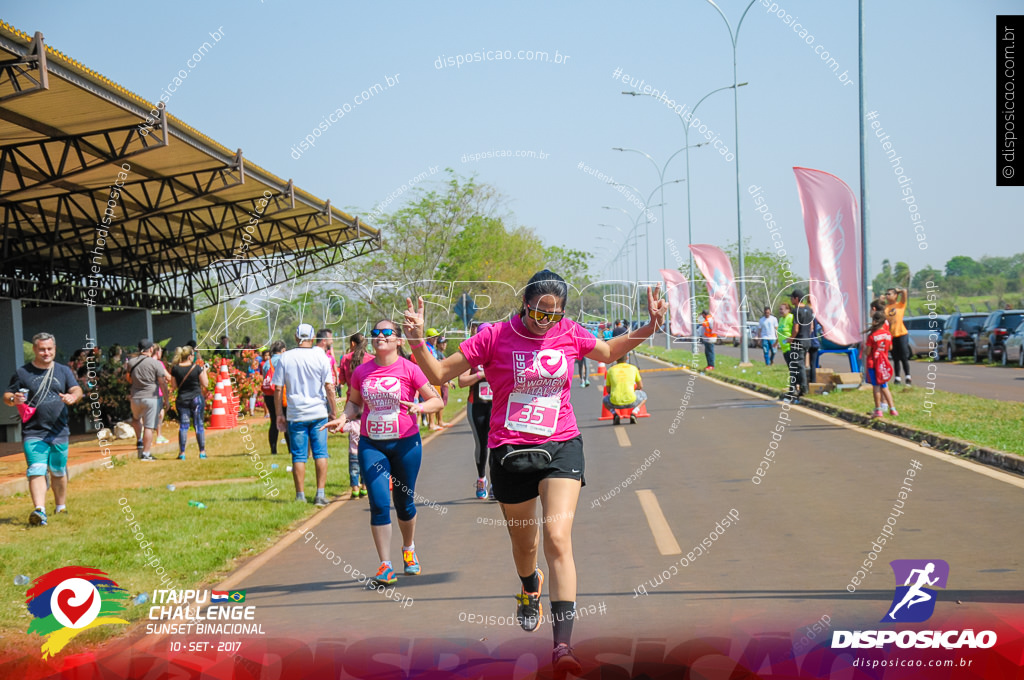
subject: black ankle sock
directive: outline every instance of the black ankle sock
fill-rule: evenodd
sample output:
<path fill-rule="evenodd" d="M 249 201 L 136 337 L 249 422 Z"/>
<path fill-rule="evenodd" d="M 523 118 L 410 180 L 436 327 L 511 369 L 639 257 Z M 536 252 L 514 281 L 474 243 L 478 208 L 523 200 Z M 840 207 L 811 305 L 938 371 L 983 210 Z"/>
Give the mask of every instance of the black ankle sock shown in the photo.
<path fill-rule="evenodd" d="M 570 644 L 575 616 L 575 602 L 571 601 L 551 601 L 551 613 L 553 629 L 554 646 L 564 643 L 566 646 Z"/>
<path fill-rule="evenodd" d="M 540 583 L 538 574 L 535 570 L 534 573 L 527 577 L 519 577 L 526 592 L 531 593 L 538 592 L 540 588 Z"/>

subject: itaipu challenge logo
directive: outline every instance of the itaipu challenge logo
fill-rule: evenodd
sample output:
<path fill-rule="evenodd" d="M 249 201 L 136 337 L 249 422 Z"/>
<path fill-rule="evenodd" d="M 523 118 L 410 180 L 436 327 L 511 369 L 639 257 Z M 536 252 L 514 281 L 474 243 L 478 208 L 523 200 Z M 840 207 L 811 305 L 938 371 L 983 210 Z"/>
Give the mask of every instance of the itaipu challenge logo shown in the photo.
<path fill-rule="evenodd" d="M 34 618 L 26 632 L 42 635 L 47 638 L 41 648 L 43 659 L 56 655 L 75 637 L 83 631 L 102 625 L 130 623 L 118 615 L 125 609 L 125 600 L 128 594 L 102 571 L 90 567 L 68 566 L 51 571 L 35 579 L 27 592 L 26 601 L 28 610 Z"/>

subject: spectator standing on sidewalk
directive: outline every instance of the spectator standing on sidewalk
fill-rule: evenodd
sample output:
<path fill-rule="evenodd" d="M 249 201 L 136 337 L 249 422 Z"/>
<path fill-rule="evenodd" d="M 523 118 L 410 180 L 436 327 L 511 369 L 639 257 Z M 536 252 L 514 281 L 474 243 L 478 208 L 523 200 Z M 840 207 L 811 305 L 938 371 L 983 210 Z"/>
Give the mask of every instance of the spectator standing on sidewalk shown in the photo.
<path fill-rule="evenodd" d="M 892 338 L 886 320 L 886 314 L 882 311 L 875 311 L 872 316 L 872 322 L 867 332 L 865 348 L 866 381 L 873 386 L 873 397 L 875 406 L 872 417 L 877 418 L 883 417 L 882 404 L 884 400 L 890 415 L 898 416 L 887 381 L 893 374 L 893 368 L 889 361 L 889 352 L 892 342 Z"/>
<path fill-rule="evenodd" d="M 162 435 L 162 427 L 165 419 L 167 403 L 170 395 L 165 386 L 158 388 L 158 396 L 160 400 L 160 407 L 156 435 L 154 443 L 159 444 L 169 443 L 169 440 Z M 159 362 L 166 372 L 168 367 L 164 361 L 164 347 L 155 343 L 154 348 L 153 358 Z"/>
<path fill-rule="evenodd" d="M 758 336 L 760 340 L 766 366 L 767 365 L 772 365 L 774 361 L 779 325 L 778 319 L 772 315 L 770 307 L 765 307 L 763 311 L 763 315 L 758 322 Z"/>
<path fill-rule="evenodd" d="M 133 420 L 132 424 L 136 434 L 138 459 L 145 461 L 153 461 L 151 449 L 159 423 L 161 405 L 160 392 L 168 393 L 168 382 L 171 377 L 161 362 L 154 358 L 157 346 L 149 339 L 144 338 L 138 342 L 139 355 L 127 363 L 126 368 L 127 379 L 131 385 L 130 395 Z"/>
<path fill-rule="evenodd" d="M 806 355 L 810 347 L 810 342 L 814 324 L 814 315 L 812 310 L 805 302 L 803 292 L 795 289 L 790 295 L 791 305 L 795 310 L 792 330 L 789 339 L 790 350 L 787 358 L 790 374 L 790 398 L 795 400 L 805 395 L 808 389 L 806 368 L 805 363 Z"/>
<path fill-rule="evenodd" d="M 333 332 L 327 328 L 323 328 L 317 331 L 316 338 L 316 347 L 322 350 L 328 362 L 332 377 L 336 380 L 338 376 L 338 369 L 336 360 L 333 349 Z"/>
<path fill-rule="evenodd" d="M 325 493 L 328 465 L 327 432 L 325 428 L 329 416 L 331 420 L 336 419 L 336 401 L 334 397 L 334 378 L 331 374 L 329 364 L 320 350 L 314 349 L 315 330 L 309 323 L 300 323 L 294 334 L 299 346 L 281 354 L 272 379 L 278 430 L 286 431 L 291 454 L 297 501 L 306 501 L 304 490 L 306 465 L 311 448 L 314 460 L 317 487 L 314 504 L 318 506 L 327 506 Z M 287 390 L 288 410 L 284 412 L 283 393 Z"/>
<path fill-rule="evenodd" d="M 68 406 L 77 402 L 84 394 L 69 366 L 55 362 L 56 344 L 54 336 L 48 333 L 38 333 L 33 338 L 34 359 L 20 367 L 11 378 L 8 389 L 4 394 L 4 402 L 21 411 L 23 448 L 27 464 L 27 475 L 31 499 L 35 507 L 28 519 L 30 526 L 47 526 L 45 503 L 47 486 L 46 475 L 49 471 L 55 500 L 55 515 L 66 512 L 68 437 Z M 24 417 L 34 408 L 29 418 Z"/>
<path fill-rule="evenodd" d="M 898 386 L 901 382 L 900 374 L 902 369 L 905 379 L 905 387 L 911 387 L 911 377 L 909 371 L 909 364 L 910 352 L 908 332 L 903 321 L 907 300 L 907 290 L 903 288 L 889 288 L 886 294 L 886 304 L 885 312 L 892 338 L 892 347 L 891 351 L 894 374 L 893 382 Z"/>
<path fill-rule="evenodd" d="M 177 348 L 172 363 L 171 374 L 177 394 L 175 406 L 178 414 L 179 422 L 178 442 L 179 446 L 178 460 L 185 460 L 188 430 L 191 424 L 195 428 L 200 459 L 206 459 L 204 422 L 205 396 L 209 388 L 209 379 L 205 366 L 200 366 L 194 362 L 194 350 L 187 346 Z"/>
<path fill-rule="evenodd" d="M 715 345 L 717 341 L 717 336 L 713 327 L 714 322 L 713 317 L 707 310 L 702 310 L 701 314 L 703 318 L 701 324 L 702 336 L 701 340 L 703 344 L 707 365 L 706 370 L 713 371 L 715 367 Z"/>
<path fill-rule="evenodd" d="M 789 339 L 792 333 L 794 321 L 791 307 L 788 303 L 782 302 L 779 308 L 779 318 L 778 339 L 776 346 L 782 354 L 785 362 L 790 349 Z"/>
<path fill-rule="evenodd" d="M 261 388 L 268 414 L 269 423 L 268 441 L 271 455 L 277 455 L 277 450 L 280 435 L 283 431 L 287 437 L 287 430 L 278 430 L 278 414 L 287 415 L 287 393 L 282 394 L 282 402 L 281 411 L 277 411 L 277 404 L 275 398 L 275 388 L 273 382 L 273 376 L 281 357 L 288 347 L 283 340 L 277 340 L 272 343 L 269 351 L 270 355 L 261 372 L 263 377 Z"/>

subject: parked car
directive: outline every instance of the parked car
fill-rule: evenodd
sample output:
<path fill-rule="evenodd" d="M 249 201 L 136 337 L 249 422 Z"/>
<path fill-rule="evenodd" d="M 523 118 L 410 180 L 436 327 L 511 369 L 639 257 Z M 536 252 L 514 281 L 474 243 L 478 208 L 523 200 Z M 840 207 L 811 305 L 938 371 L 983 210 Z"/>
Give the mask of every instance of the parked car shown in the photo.
<path fill-rule="evenodd" d="M 760 348 L 761 344 L 761 339 L 759 336 L 759 323 L 756 321 L 747 321 L 748 345 L 751 348 Z"/>
<path fill-rule="evenodd" d="M 984 313 L 966 313 L 956 312 L 948 318 L 942 333 L 939 357 L 951 361 L 957 356 L 971 355 L 974 350 L 974 336 L 980 331 L 988 315 Z"/>
<path fill-rule="evenodd" d="M 991 363 L 1002 356 L 1005 338 L 1016 329 L 1024 319 L 1024 310 L 997 310 L 991 313 L 986 320 L 984 325 L 980 330 L 975 341 L 974 354 L 974 359 L 977 363 L 986 357 Z"/>
<path fill-rule="evenodd" d="M 937 315 L 933 317 L 925 315 L 904 318 L 904 324 L 908 332 L 908 340 L 912 356 L 924 356 L 933 351 L 938 357 L 938 348 L 945 324 L 950 315 Z M 932 347 L 928 347 L 931 340 Z"/>
<path fill-rule="evenodd" d="M 1004 366 L 1010 363 L 1016 362 L 1020 367 L 1024 368 L 1024 321 L 1006 338 L 1004 345 L 1004 350 L 1002 353 L 1002 362 Z"/>
<path fill-rule="evenodd" d="M 760 339 L 757 337 L 758 333 L 758 323 L 749 321 L 746 323 L 748 338 L 748 347 L 752 348 L 756 348 L 760 347 Z M 720 336 L 719 343 L 731 342 L 733 347 L 739 347 L 742 338 L 738 335 L 736 336 Z"/>

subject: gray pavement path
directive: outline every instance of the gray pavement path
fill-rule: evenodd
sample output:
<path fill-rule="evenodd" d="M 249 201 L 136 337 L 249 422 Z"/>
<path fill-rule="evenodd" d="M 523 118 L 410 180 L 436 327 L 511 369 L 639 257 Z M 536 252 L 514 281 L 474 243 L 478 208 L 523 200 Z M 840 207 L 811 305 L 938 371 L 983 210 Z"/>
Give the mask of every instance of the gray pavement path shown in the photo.
<path fill-rule="evenodd" d="M 573 403 L 585 441 L 587 485 L 581 496 L 574 529 L 574 548 L 579 580 L 579 607 L 603 605 L 604 611 L 577 621 L 575 636 L 688 637 L 715 631 L 794 631 L 828 614 L 834 628 L 877 623 L 891 600 L 894 584 L 890 559 L 939 558 L 950 562 L 950 587 L 942 593 L 935 614 L 1008 610 L 1024 604 L 1024 543 L 1011 537 L 1024 508 L 1023 482 L 1006 474 L 976 468 L 792 408 L 789 421 L 780 420 L 781 404 L 696 376 L 686 412 L 670 433 L 691 374 L 664 370 L 643 373 L 652 417 L 614 430 L 610 421 L 598 422 L 600 385 L 573 389 Z M 361 586 L 344 570 L 347 563 L 370 575 L 377 569 L 366 500 L 348 501 L 311 530 L 315 538 L 296 541 L 233 588 L 246 588 L 268 635 L 303 639 L 403 637 L 453 638 L 538 646 L 550 645 L 550 626 L 531 636 L 514 626 L 470 623 L 468 614 L 509 618 L 519 586 L 498 505 L 473 498 L 472 439 L 466 420 L 427 445 L 417 491 L 447 512 L 420 506 L 416 542 L 423 575 L 399 578 L 396 591 L 413 602 L 407 606 Z M 913 460 L 919 465 L 891 539 L 855 594 L 845 590 L 890 515 Z M 682 554 L 661 554 L 641 497 L 653 498 Z M 712 542 L 710 550 L 679 567 L 680 563 L 733 509 L 740 519 Z M 786 426 L 760 485 L 751 481 L 779 423 Z M 392 541 L 394 562 L 402 563 L 397 523 Z M 316 550 L 317 543 L 343 561 L 339 567 Z M 626 482 L 646 459 L 652 461 L 637 479 Z M 643 359 L 644 370 L 663 367 Z"/>

